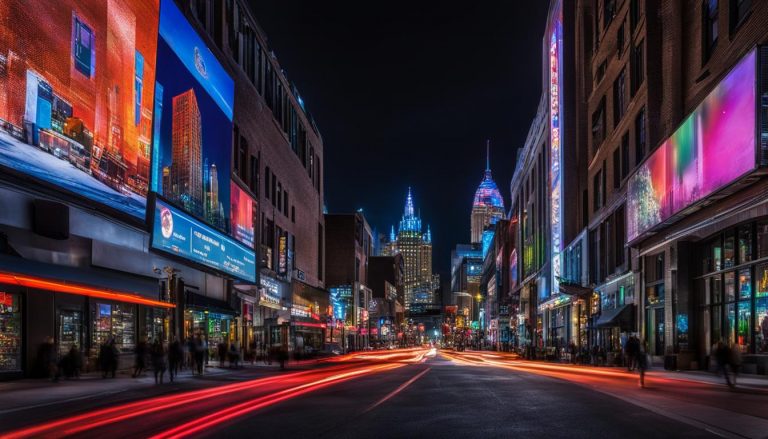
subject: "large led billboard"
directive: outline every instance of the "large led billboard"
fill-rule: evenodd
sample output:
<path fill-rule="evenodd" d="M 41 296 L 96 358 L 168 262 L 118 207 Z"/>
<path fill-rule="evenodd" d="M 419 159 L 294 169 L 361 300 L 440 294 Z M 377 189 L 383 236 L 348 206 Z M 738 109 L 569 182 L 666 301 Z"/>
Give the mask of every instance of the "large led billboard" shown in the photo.
<path fill-rule="evenodd" d="M 232 236 L 244 244 L 250 247 L 254 247 L 254 213 L 255 201 L 251 196 L 236 183 L 232 180 L 230 193 L 231 203 L 231 228 Z"/>
<path fill-rule="evenodd" d="M 628 187 L 627 230 L 629 242 L 689 206 L 729 184 L 754 169 L 756 165 L 756 141 L 755 134 L 756 112 L 756 52 L 753 50 L 735 66 L 673 134 L 642 164 L 631 178 Z"/>
<path fill-rule="evenodd" d="M 158 199 L 155 204 L 152 220 L 152 240 L 151 244 L 153 248 L 190 260 L 249 282 L 255 282 L 255 274 L 256 268 L 254 251 L 222 233 L 204 224 L 178 209 L 167 203 Z"/>
<path fill-rule="evenodd" d="M 549 173 L 550 189 L 550 196 L 551 264 L 552 288 L 554 293 L 559 292 L 559 280 L 561 276 L 562 258 L 561 253 L 563 249 L 562 241 L 563 227 L 562 223 L 563 197 L 563 186 L 561 172 L 563 162 L 562 151 L 562 137 L 563 78 L 562 68 L 563 64 L 563 17 L 562 2 L 557 1 L 551 15 L 546 42 L 549 69 L 548 84 L 550 151 Z"/>
<path fill-rule="evenodd" d="M 150 151 L 158 24 L 159 0 L 3 0 L 0 4 L 0 139 L 0 166 L 32 177 L 109 207 L 144 219 L 150 170 Z"/>
<path fill-rule="evenodd" d="M 160 9 L 159 34 L 157 41 L 157 74 L 155 92 L 155 119 L 153 151 L 152 189 L 188 213 L 223 231 L 230 232 L 230 189 L 232 145 L 232 115 L 234 88 L 234 82 L 172 0 L 162 0 Z"/>

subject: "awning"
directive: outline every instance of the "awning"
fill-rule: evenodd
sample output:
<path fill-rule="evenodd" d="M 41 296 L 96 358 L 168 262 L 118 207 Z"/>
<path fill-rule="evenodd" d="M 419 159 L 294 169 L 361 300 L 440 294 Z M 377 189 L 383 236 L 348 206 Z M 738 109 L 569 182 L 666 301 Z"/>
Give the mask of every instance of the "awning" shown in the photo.
<path fill-rule="evenodd" d="M 587 297 L 595 291 L 591 288 L 585 287 L 575 284 L 570 284 L 560 283 L 559 286 L 560 292 L 567 295 L 579 297 Z"/>
<path fill-rule="evenodd" d="M 634 330 L 634 319 L 635 315 L 634 308 L 634 304 L 627 304 L 616 308 L 602 311 L 601 314 L 596 323 L 596 327 L 619 327 L 623 330 Z"/>
<path fill-rule="evenodd" d="M 186 307 L 190 307 L 202 309 L 221 314 L 236 315 L 236 311 L 228 302 L 212 298 L 191 292 L 192 291 L 186 291 Z"/>

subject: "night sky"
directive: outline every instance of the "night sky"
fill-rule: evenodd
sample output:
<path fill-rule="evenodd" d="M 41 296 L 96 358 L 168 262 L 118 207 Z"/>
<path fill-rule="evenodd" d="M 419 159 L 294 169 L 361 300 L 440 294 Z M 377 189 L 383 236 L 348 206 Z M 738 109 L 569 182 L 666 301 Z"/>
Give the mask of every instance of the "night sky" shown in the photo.
<path fill-rule="evenodd" d="M 253 10 L 289 80 L 296 84 L 325 141 L 325 198 L 329 212 L 350 212 L 362 207 L 372 227 L 386 233 L 402 216 L 407 186 L 411 186 L 424 223 L 432 225 L 434 269 L 446 280 L 450 270 L 450 252 L 456 243 L 469 243 L 471 202 L 485 167 L 485 140 L 490 139 L 493 176 L 509 209 L 509 184 L 514 170 L 517 147 L 522 147 L 541 94 L 541 51 L 548 1 L 523 2 L 504 0 L 488 0 L 471 2 L 411 1 L 368 2 L 291 0 L 252 0 Z"/>

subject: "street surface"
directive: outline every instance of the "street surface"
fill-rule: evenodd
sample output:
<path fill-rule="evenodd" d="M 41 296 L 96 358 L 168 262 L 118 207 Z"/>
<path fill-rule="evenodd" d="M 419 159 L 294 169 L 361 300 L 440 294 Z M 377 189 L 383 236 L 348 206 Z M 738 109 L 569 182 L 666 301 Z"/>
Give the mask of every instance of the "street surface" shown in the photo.
<path fill-rule="evenodd" d="M 328 438 L 409 437 L 585 437 L 768 437 L 768 386 L 745 384 L 733 392 L 710 376 L 673 376 L 661 371 L 647 374 L 647 389 L 639 389 L 636 375 L 617 368 L 599 368 L 521 361 L 512 354 L 485 352 L 461 352 L 414 349 L 350 354 L 323 361 L 303 363 L 284 372 L 273 369 L 246 369 L 156 386 L 123 380 L 137 389 L 34 404 L 35 392 L 45 392 L 45 387 L 17 392 L 9 383 L 0 413 L 0 436 L 5 437 L 241 437 Z"/>

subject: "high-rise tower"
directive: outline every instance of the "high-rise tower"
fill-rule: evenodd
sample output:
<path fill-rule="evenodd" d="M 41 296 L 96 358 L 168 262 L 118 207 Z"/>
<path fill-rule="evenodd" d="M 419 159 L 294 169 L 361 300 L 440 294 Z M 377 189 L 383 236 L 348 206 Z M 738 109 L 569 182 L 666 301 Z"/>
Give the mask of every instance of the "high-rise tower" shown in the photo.
<path fill-rule="evenodd" d="M 174 200 L 181 203 L 188 210 L 198 215 L 202 215 L 203 203 L 202 125 L 201 115 L 193 88 L 185 92 L 174 97 L 172 101 L 172 153 L 171 178 L 173 188 L 171 196 Z"/>
<path fill-rule="evenodd" d="M 432 238 L 429 226 L 423 231 L 420 215 L 416 214 L 412 194 L 409 187 L 405 207 L 396 235 L 393 227 L 390 237 L 390 242 L 386 247 L 388 253 L 392 254 L 401 253 L 404 263 L 404 275 L 405 305 L 406 309 L 410 309 L 412 304 L 422 303 L 427 304 L 434 303 L 434 295 L 432 267 Z"/>
<path fill-rule="evenodd" d="M 482 238 L 483 230 L 489 225 L 504 217 L 504 206 L 502 197 L 498 188 L 492 177 L 490 166 L 489 151 L 489 146 L 487 143 L 487 163 L 483 179 L 475 192 L 471 216 L 471 244 L 477 244 L 482 243 Z"/>

